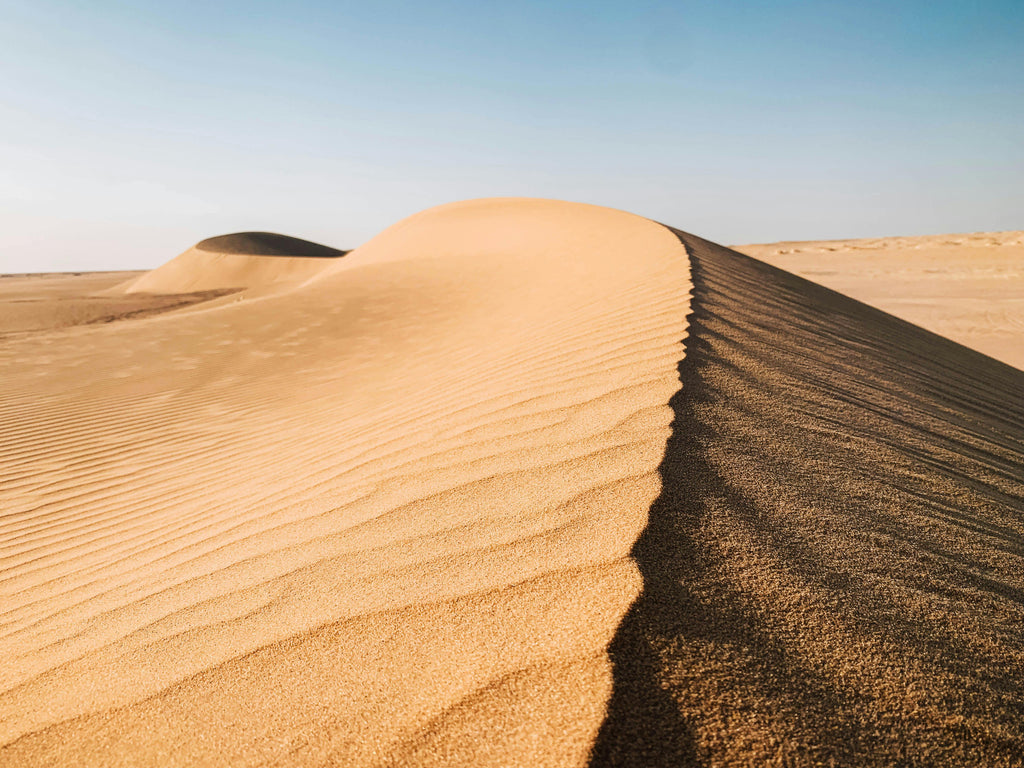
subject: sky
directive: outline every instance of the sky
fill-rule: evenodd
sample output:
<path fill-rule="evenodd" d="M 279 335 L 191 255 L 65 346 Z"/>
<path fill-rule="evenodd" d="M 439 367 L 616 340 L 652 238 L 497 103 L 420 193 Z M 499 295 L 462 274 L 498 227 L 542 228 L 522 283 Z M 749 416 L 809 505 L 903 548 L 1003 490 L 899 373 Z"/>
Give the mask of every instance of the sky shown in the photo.
<path fill-rule="evenodd" d="M 495 196 L 544 197 L 610 205 L 725 243 L 1024 229 L 1024 1 L 929 0 L 636 2 L 327 1 L 107 0 L 0 0 L 0 272 L 142 269 L 160 265 L 202 238 L 243 230 L 275 231 L 349 249 L 415 211 L 454 200 Z"/>

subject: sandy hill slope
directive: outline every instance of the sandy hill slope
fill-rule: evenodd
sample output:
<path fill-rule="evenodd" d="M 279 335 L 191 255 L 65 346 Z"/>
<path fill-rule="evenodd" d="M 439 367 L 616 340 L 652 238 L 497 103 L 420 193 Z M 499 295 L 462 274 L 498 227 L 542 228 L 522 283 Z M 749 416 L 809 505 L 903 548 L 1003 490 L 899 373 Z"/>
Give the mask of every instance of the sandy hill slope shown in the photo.
<path fill-rule="evenodd" d="M 673 398 L 674 426 L 660 470 L 664 486 L 632 553 L 644 576 L 643 594 L 625 618 L 611 646 L 616 684 L 592 763 L 596 765 L 831 765 L 850 766 L 1021 765 L 1024 750 L 1024 373 L 840 294 L 691 235 L 679 233 L 691 257 L 693 292 L 686 356 L 680 365 L 681 388 Z"/>
<path fill-rule="evenodd" d="M 1024 373 L 844 296 L 706 241 L 618 211 L 548 201 L 502 199 L 453 204 L 413 216 L 307 278 L 181 312 L 5 340 L 0 346 L 0 654 L 0 765 L 1006 765 L 1020 765 L 1024 740 Z"/>
<path fill-rule="evenodd" d="M 682 244 L 666 229 L 636 216 L 587 206 L 524 199 L 448 205 L 400 223 L 330 267 L 299 289 L 200 310 L 51 333 L 44 344 L 15 340 L 0 346 L 2 447 L 0 451 L 0 654 L 0 765 L 123 765 L 368 764 L 515 758 L 537 765 L 582 762 L 599 728 L 613 680 L 605 648 L 639 589 L 640 575 L 628 553 L 660 488 L 656 471 L 668 434 L 687 311 L 688 264 Z M 481 728 L 497 728 L 483 746 L 474 738 Z"/>
<path fill-rule="evenodd" d="M 210 238 L 199 243 L 164 265 L 118 287 L 118 292 L 131 293 L 179 294 L 222 289 L 276 289 L 301 284 L 329 266 L 332 260 L 344 256 L 346 252 L 315 243 L 279 234 L 262 232 L 244 232 Z"/>
<path fill-rule="evenodd" d="M 736 246 L 737 250 L 827 286 L 1024 370 L 1024 231 L 829 241 L 786 242 L 758 245 Z"/>

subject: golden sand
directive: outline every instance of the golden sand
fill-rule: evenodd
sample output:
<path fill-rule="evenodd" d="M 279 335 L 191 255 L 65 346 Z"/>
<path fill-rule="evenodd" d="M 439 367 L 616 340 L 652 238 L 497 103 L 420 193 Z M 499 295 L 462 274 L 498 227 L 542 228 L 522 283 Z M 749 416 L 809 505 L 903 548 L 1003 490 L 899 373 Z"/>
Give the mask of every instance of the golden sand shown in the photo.
<path fill-rule="evenodd" d="M 339 260 L 316 259 L 318 274 L 282 290 L 276 265 L 244 274 L 250 290 L 147 319 L 12 337 L 1 347 L 3 444 L 2 657 L 11 660 L 0 672 L 0 763 L 7 765 L 198 765 L 445 762 L 459 755 L 474 763 L 573 764 L 585 760 L 612 688 L 606 645 L 641 586 L 629 553 L 655 496 L 683 344 L 689 287 L 686 251 L 669 231 L 640 217 L 588 206 L 524 199 L 454 204 L 411 217 Z M 217 285 L 224 287 L 224 259 L 210 259 Z M 177 261 L 203 267 L 195 248 Z"/>
<path fill-rule="evenodd" d="M 787 242 L 762 245 L 736 246 L 737 250 L 831 288 L 1024 370 L 1024 231 L 1004 232 L 832 241 Z"/>
<path fill-rule="evenodd" d="M 479 765 L 507 766 L 1022 765 L 1024 729 L 1024 372 L 815 284 L 701 239 L 622 212 L 553 201 L 499 199 L 453 204 L 414 215 L 347 255 L 259 233 L 205 241 L 153 273 L 0 279 L 4 305 L 31 304 L 0 319 L 0 766 Z"/>

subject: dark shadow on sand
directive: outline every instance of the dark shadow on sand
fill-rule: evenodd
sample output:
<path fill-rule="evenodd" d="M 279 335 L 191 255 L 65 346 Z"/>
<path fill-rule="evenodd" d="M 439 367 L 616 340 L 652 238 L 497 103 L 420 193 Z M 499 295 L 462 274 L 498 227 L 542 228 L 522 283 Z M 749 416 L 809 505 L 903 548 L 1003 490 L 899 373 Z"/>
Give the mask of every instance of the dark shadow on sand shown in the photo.
<path fill-rule="evenodd" d="M 349 252 L 290 236 L 267 232 L 240 232 L 209 238 L 200 242 L 195 246 L 198 250 L 219 253 L 259 256 L 270 256 L 316 258 L 339 258 Z"/>
<path fill-rule="evenodd" d="M 590 766 L 698 766 L 693 728 L 680 718 L 679 708 L 669 691 L 660 684 L 662 653 L 674 639 L 708 623 L 702 606 L 687 588 L 700 564 L 692 533 L 698 528 L 708 490 L 720 482 L 703 455 L 703 443 L 693 431 L 693 409 L 706 397 L 702 381 L 700 270 L 691 266 L 693 296 L 687 321 L 689 330 L 685 356 L 677 366 L 681 387 L 669 401 L 673 411 L 672 429 L 659 470 L 663 489 L 649 510 L 648 523 L 630 552 L 643 577 L 642 593 L 623 619 L 608 650 L 613 669 L 614 687 L 608 710 L 591 755 Z"/>
<path fill-rule="evenodd" d="M 1024 427 L 1024 373 L 827 289 L 679 232 L 691 257 L 692 294 L 684 359 L 678 365 L 680 388 L 671 399 L 673 427 L 659 470 L 663 487 L 631 552 L 643 579 L 641 594 L 623 619 L 609 647 L 614 689 L 590 758 L 590 766 L 695 766 L 715 760 L 696 735 L 710 717 L 728 743 L 731 692 L 760 698 L 764 723 L 792 750 L 783 765 L 820 758 L 841 765 L 886 765 L 894 760 L 969 759 L 1000 766 L 1024 747 L 1024 680 L 998 679 L 999 659 L 1019 657 L 1024 645 L 1011 629 L 1024 613 Z M 837 605 L 835 617 L 847 635 L 832 634 L 828 622 L 790 631 L 800 623 L 781 593 L 746 591 L 744 572 L 716 542 L 741 530 L 740 552 L 763 551 L 808 597 L 808 605 Z M 885 691 L 910 684 L 926 686 L 920 698 L 941 717 L 1001 724 L 1001 734 L 966 737 L 936 720 L 900 721 L 900 704 Z M 838 679 L 819 661 L 821 653 L 837 653 L 851 634 L 866 645 L 888 642 L 896 655 L 887 673 L 875 673 L 870 659 L 849 667 L 861 682 Z M 985 601 L 999 608 L 1002 624 L 987 637 L 992 656 L 964 644 Z M 924 606 L 946 597 L 967 608 L 950 608 L 951 623 L 935 623 Z M 707 673 L 714 702 L 695 698 L 694 689 Z M 700 654 L 707 649 L 742 649 L 741 655 L 723 660 Z"/>

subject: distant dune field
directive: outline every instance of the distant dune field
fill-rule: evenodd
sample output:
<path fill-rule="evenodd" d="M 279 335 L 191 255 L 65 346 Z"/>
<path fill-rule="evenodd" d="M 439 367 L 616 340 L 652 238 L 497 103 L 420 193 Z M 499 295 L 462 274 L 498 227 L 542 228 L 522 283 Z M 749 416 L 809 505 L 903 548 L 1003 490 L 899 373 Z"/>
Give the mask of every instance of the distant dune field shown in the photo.
<path fill-rule="evenodd" d="M 555 201 L 496 199 L 452 204 L 411 216 L 350 253 L 269 233 L 243 233 L 206 240 L 151 273 L 0 278 L 0 694 L 0 766 L 478 765 L 483 766 L 1022 765 L 1024 734 L 1024 372 L 807 280 L 685 233 L 621 211 Z"/>

